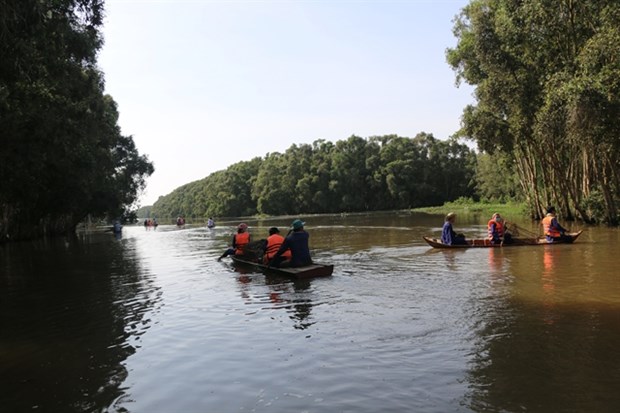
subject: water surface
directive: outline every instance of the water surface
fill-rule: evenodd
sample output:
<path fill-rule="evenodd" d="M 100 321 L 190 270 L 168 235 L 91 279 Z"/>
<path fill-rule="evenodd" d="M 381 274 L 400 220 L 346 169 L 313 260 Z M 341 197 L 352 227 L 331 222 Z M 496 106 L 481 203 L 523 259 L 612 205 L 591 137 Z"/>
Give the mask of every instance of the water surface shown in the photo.
<path fill-rule="evenodd" d="M 6 411 L 217 412 L 426 412 L 617 411 L 620 405 L 620 286 L 615 255 L 619 239 L 618 229 L 587 228 L 575 245 L 535 246 L 495 249 L 433 250 L 424 243 L 421 235 L 439 235 L 443 217 L 423 214 L 390 213 L 382 214 L 305 217 L 315 260 L 336 264 L 333 277 L 296 281 L 236 268 L 228 261 L 216 262 L 233 233 L 236 222 L 222 222 L 213 231 L 198 225 L 160 226 L 156 231 L 127 226 L 118 239 L 109 233 L 80 233 L 76 238 L 0 245 L 0 351 L 2 406 Z M 484 218 L 459 216 L 456 227 L 469 236 L 485 234 Z M 269 226 L 287 227 L 291 218 L 247 222 L 255 239 L 266 238 Z M 522 222 L 521 227 L 537 232 L 536 223 Z"/>

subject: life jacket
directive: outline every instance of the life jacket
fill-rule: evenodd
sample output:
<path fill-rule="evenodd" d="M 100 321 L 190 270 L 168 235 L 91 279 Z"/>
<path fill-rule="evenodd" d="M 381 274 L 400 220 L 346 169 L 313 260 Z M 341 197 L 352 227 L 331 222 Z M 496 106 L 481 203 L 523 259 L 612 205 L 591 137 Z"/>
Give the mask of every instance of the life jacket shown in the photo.
<path fill-rule="evenodd" d="M 492 225 L 495 224 L 495 231 L 498 237 L 501 238 L 504 236 L 504 229 L 503 222 L 498 222 L 493 219 L 491 219 L 488 223 L 488 239 L 492 240 L 494 238 L 494 234 L 492 230 Z"/>
<path fill-rule="evenodd" d="M 278 234 L 273 234 L 267 238 L 267 245 L 265 251 L 265 256 L 268 260 L 272 259 L 279 249 L 284 241 L 284 237 Z M 289 249 L 280 255 L 287 259 L 291 257 L 291 253 Z"/>
<path fill-rule="evenodd" d="M 250 240 L 250 233 L 248 232 L 241 232 L 243 233 L 239 233 L 235 234 L 235 255 L 243 255 L 244 253 L 245 248 L 248 244 Z"/>
<path fill-rule="evenodd" d="M 547 236 L 555 238 L 561 237 L 561 233 L 556 228 L 552 227 L 552 221 L 554 217 L 554 216 L 548 214 L 543 218 L 542 222 L 544 233 Z"/>

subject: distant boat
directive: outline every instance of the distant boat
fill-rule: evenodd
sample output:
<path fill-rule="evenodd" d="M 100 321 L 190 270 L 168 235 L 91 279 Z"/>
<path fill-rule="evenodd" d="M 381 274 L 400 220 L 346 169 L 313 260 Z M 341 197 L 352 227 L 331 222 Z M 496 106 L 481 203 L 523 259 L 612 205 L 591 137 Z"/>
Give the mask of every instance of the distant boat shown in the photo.
<path fill-rule="evenodd" d="M 567 233 L 568 238 L 566 240 L 553 242 L 548 242 L 545 237 L 529 238 L 512 238 L 512 243 L 494 244 L 488 239 L 472 239 L 466 240 L 466 244 L 454 245 L 443 244 L 441 239 L 426 237 L 422 237 L 431 247 L 447 249 L 452 248 L 498 248 L 518 246 L 537 245 L 551 245 L 572 243 L 581 235 L 582 231 L 574 233 Z"/>

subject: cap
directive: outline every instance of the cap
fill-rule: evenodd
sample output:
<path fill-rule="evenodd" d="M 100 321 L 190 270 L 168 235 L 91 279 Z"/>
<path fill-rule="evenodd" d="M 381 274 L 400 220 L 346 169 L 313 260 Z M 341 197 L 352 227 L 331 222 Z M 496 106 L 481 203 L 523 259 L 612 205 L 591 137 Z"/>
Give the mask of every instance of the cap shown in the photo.
<path fill-rule="evenodd" d="M 291 227 L 294 231 L 295 230 L 302 228 L 305 224 L 306 223 L 300 220 L 301 219 L 297 219 L 292 222 Z"/>

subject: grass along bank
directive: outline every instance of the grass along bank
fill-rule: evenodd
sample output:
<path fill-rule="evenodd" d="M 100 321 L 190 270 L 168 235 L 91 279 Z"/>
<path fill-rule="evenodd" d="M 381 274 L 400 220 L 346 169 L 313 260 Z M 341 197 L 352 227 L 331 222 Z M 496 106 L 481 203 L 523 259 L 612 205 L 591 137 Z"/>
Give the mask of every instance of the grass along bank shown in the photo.
<path fill-rule="evenodd" d="M 499 213 L 503 216 L 508 217 L 521 217 L 528 218 L 527 206 L 525 203 L 515 202 L 502 203 L 498 202 L 493 203 L 489 202 L 477 202 L 467 198 L 460 198 L 455 201 L 445 203 L 441 206 L 432 207 L 416 208 L 411 211 L 433 214 L 441 214 L 445 215 L 449 212 L 454 212 L 457 214 L 482 214 L 480 215 L 491 217 L 493 213 Z"/>

